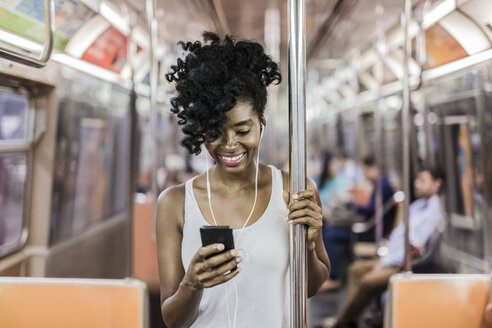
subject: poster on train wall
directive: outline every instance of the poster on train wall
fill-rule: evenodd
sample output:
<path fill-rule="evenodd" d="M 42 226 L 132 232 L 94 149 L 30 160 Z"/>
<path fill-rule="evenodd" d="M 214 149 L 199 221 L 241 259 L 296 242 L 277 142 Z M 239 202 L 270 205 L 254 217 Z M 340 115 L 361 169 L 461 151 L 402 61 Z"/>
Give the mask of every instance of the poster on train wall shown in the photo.
<path fill-rule="evenodd" d="M 0 0 L 0 28 L 39 43 L 43 43 L 45 31 L 44 23 L 45 19 L 44 6 L 44 1 L 40 0 Z M 97 14 L 80 1 L 70 0 L 55 0 L 55 23 L 56 31 L 54 48 L 63 51 L 71 37 L 87 22 Z"/>
<path fill-rule="evenodd" d="M 458 159 L 457 157 L 460 181 L 461 197 L 460 201 L 462 206 L 461 213 L 468 217 L 473 217 L 473 207 L 472 190 L 473 178 L 472 155 L 470 132 L 468 124 L 460 124 L 458 130 Z"/>
<path fill-rule="evenodd" d="M 76 180 L 75 199 L 73 218 L 73 233 L 76 234 L 100 221 L 104 218 L 105 210 L 105 204 L 108 197 L 108 179 L 111 175 L 110 168 L 111 170 L 112 143 L 108 129 L 108 124 L 106 120 L 95 118 L 83 118 L 80 127 L 78 167 Z"/>

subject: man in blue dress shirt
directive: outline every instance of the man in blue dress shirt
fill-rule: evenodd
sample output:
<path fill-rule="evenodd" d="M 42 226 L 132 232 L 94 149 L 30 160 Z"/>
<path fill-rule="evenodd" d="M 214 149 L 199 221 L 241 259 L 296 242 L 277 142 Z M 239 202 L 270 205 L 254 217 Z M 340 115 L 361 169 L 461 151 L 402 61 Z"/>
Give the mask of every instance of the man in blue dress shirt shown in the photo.
<path fill-rule="evenodd" d="M 333 327 L 355 327 L 361 313 L 375 295 L 387 288 L 390 277 L 401 270 L 404 260 L 404 226 L 402 221 L 391 233 L 387 244 L 388 254 L 379 259 L 359 261 L 355 263 L 350 267 L 348 275 L 347 302 Z M 438 194 L 443 182 L 443 175 L 440 170 L 433 168 L 425 168 L 419 172 L 414 184 L 415 190 L 419 198 L 410 205 L 409 214 L 409 234 L 412 254 L 422 254 L 429 239 L 443 222 L 443 215 Z"/>

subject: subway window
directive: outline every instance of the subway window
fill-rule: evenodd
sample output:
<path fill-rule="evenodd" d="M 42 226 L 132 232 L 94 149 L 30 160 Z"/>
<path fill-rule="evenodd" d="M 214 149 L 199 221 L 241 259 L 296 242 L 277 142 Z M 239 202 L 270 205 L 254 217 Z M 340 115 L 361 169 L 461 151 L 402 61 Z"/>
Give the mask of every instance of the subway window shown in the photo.
<path fill-rule="evenodd" d="M 3 87 L 0 91 L 0 257 L 13 251 L 22 245 L 26 237 L 26 209 L 28 205 L 27 188 L 29 178 L 29 165 L 31 152 L 30 144 L 32 108 L 31 108 L 28 94 L 21 91 Z"/>
<path fill-rule="evenodd" d="M 480 269 L 487 267 L 485 249 L 486 240 L 487 214 L 484 189 L 485 172 L 487 168 L 483 158 L 486 132 L 486 97 L 483 93 L 480 86 L 482 77 L 479 71 L 473 71 L 454 76 L 434 86 L 432 96 L 428 97 L 431 105 L 431 112 L 434 117 L 433 132 L 436 140 L 431 140 L 434 150 L 434 155 L 437 162 L 446 172 L 446 180 L 443 188 L 444 204 L 447 214 L 448 223 L 444 236 L 445 248 L 445 254 L 453 254 L 458 250 L 466 255 L 466 260 L 473 259 L 475 264 L 474 269 Z M 453 97 L 449 98 L 450 93 Z"/>
<path fill-rule="evenodd" d="M 50 241 L 53 244 L 69 239 L 100 223 L 123 214 L 126 208 L 128 184 L 128 157 L 129 131 L 128 111 L 129 95 L 115 87 L 105 83 L 81 76 L 77 81 L 66 81 L 67 91 L 59 98 L 59 121 L 57 134 L 56 161 L 54 176 Z"/>

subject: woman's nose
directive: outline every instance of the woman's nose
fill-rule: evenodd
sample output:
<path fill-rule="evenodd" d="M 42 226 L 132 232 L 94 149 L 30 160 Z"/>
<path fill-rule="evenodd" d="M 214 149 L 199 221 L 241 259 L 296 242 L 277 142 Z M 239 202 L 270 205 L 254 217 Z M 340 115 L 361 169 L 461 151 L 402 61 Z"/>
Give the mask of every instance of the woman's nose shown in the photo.
<path fill-rule="evenodd" d="M 227 148 L 233 149 L 237 147 L 237 140 L 234 134 L 224 134 L 223 141 L 225 144 L 224 146 Z"/>

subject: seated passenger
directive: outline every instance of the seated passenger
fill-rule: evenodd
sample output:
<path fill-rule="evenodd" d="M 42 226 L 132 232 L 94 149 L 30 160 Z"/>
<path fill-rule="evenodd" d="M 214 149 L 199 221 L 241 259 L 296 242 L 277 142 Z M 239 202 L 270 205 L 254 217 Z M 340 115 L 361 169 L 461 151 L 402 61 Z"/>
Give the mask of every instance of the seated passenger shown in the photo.
<path fill-rule="evenodd" d="M 325 211 L 324 213 L 328 223 L 325 223 L 323 229 L 323 236 L 324 242 L 332 267 L 330 275 L 332 283 L 327 283 L 322 287 L 338 286 L 338 282 L 333 284 L 333 281 L 339 280 L 345 273 L 351 258 L 351 224 L 359 220 L 361 216 L 363 220 L 370 220 L 374 217 L 376 210 L 376 197 L 379 179 L 381 180 L 382 194 L 384 204 L 393 197 L 393 190 L 386 176 L 380 177 L 380 173 L 373 157 L 366 157 L 363 161 L 363 171 L 366 179 L 370 181 L 373 185 L 371 196 L 368 204 L 364 205 L 358 205 L 354 203 L 349 203 L 345 206 L 333 208 L 333 212 Z M 394 205 L 390 210 L 385 213 L 383 217 L 384 223 L 384 235 L 388 236 L 394 223 L 396 212 Z M 358 235 L 356 239 L 364 241 L 375 241 L 375 232 L 373 228 Z M 329 202 L 323 198 L 322 186 L 319 185 L 321 201 Z M 348 211 L 346 207 L 350 208 L 355 206 L 354 211 Z M 343 262 L 344 258 L 347 261 Z"/>
<path fill-rule="evenodd" d="M 329 209 L 333 204 L 339 201 L 343 197 L 346 190 L 344 182 L 341 176 L 335 170 L 333 161 L 334 159 L 330 152 L 325 152 L 323 155 L 323 162 L 321 167 L 320 176 L 317 182 L 318 187 L 323 210 Z"/>
<path fill-rule="evenodd" d="M 380 259 L 359 261 L 350 266 L 348 277 L 347 298 L 348 302 L 343 309 L 337 321 L 333 323 L 330 327 L 356 327 L 359 316 L 374 296 L 386 289 L 390 277 L 401 270 L 404 260 L 404 226 L 402 221 L 391 234 L 387 245 L 388 254 Z M 412 203 L 409 210 L 410 238 L 412 254 L 421 254 L 427 242 L 442 222 L 443 216 L 438 193 L 443 181 L 443 174 L 438 169 L 428 168 L 420 171 L 414 185 L 417 194 L 420 198 Z"/>
<path fill-rule="evenodd" d="M 337 156 L 341 167 L 340 176 L 346 186 L 347 190 L 353 188 L 362 182 L 364 178 L 363 172 L 356 162 L 349 158 L 345 151 L 341 151 Z"/>
<path fill-rule="evenodd" d="M 323 155 L 323 161 L 320 172 L 320 176 L 317 182 L 323 211 L 323 232 L 322 232 L 326 250 L 329 256 L 331 265 L 331 273 L 330 278 L 334 281 L 338 279 L 339 275 L 339 263 L 338 259 L 343 248 L 339 244 L 337 239 L 340 234 L 344 238 L 341 243 L 349 241 L 350 235 L 347 229 L 339 233 L 337 229 L 330 226 L 327 220 L 331 215 L 331 209 L 345 197 L 346 189 L 342 177 L 336 173 L 333 161 L 333 155 L 329 152 L 325 152 Z M 323 285 L 323 289 L 327 289 L 338 286 L 338 282 L 333 284 L 327 283 Z"/>
<path fill-rule="evenodd" d="M 362 216 L 367 220 L 374 218 L 376 211 L 376 197 L 379 186 L 380 185 L 382 189 L 383 204 L 386 204 L 393 196 L 394 192 L 388 178 L 381 175 L 380 171 L 376 164 L 375 159 L 371 156 L 367 156 L 362 163 L 362 167 L 365 178 L 373 184 L 373 190 L 370 199 L 369 204 L 363 206 L 357 205 L 356 209 L 358 214 Z M 383 216 L 383 235 L 388 237 L 393 227 L 396 215 L 396 209 L 393 205 Z M 370 230 L 358 235 L 357 239 L 361 241 L 375 241 L 375 235 L 374 228 L 370 229 Z"/>

